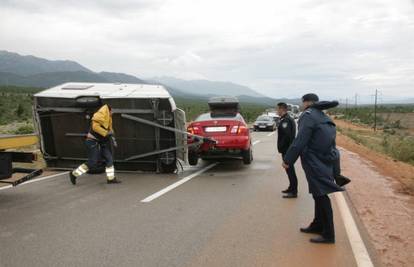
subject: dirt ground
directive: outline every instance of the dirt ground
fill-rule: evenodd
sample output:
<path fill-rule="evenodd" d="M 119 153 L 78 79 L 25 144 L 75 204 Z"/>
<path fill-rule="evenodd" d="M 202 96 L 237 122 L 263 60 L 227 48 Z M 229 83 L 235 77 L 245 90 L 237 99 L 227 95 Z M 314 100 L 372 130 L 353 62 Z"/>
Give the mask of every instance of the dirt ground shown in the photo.
<path fill-rule="evenodd" d="M 375 249 L 380 259 L 384 266 L 393 266 L 397 267 L 414 266 L 414 195 L 412 190 L 414 178 L 414 166 L 401 162 L 396 161 L 386 156 L 373 151 L 361 145 L 357 144 L 351 139 L 338 133 L 337 142 L 342 151 L 341 155 L 342 171 L 344 175 L 349 177 L 353 180 L 347 187 L 347 191 L 352 203 L 355 208 L 369 235 Z"/>

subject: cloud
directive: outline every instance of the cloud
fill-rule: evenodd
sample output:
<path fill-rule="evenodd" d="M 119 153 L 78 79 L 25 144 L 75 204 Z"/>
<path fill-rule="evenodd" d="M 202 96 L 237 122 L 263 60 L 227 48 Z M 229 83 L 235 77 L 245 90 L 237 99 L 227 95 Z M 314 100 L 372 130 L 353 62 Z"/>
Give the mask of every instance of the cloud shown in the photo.
<path fill-rule="evenodd" d="M 414 1 L 403 0 L 393 1 L 384 0 L 314 1 L 295 0 L 286 2 L 270 0 L 245 1 L 239 0 L 170 0 L 114 1 L 106 0 L 62 1 L 54 0 L 32 1 L 25 0 L 17 1 L 5 0 L 0 7 L 0 44 L 3 49 L 55 59 L 66 58 L 76 60 L 92 69 L 128 72 L 143 77 L 167 75 L 188 78 L 192 77 L 231 81 L 248 85 L 263 93 L 273 96 L 298 96 L 309 90 L 316 91 L 327 97 L 352 95 L 356 92 L 370 94 L 375 88 L 380 88 L 389 95 L 413 95 L 414 59 Z"/>

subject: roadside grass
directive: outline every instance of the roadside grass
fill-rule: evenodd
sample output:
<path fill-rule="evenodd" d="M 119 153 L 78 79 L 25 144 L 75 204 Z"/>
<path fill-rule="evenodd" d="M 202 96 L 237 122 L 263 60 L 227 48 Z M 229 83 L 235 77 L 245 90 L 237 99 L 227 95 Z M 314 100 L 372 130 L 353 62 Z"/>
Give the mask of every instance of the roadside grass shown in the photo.
<path fill-rule="evenodd" d="M 393 158 L 394 159 L 414 165 L 414 137 L 402 131 L 389 132 L 381 130 L 376 132 L 371 130 L 363 129 L 353 129 L 349 127 L 338 127 L 338 131 L 347 136 L 353 140 L 357 143 L 365 146 L 377 152 L 385 154 Z"/>
<path fill-rule="evenodd" d="M 388 155 L 394 159 L 414 165 L 414 104 L 396 105 L 388 104 L 390 105 L 381 105 L 377 107 L 377 116 L 375 116 L 374 106 L 370 105 L 348 108 L 337 108 L 330 111 L 334 118 L 345 122 L 345 126 L 337 128 L 338 130 L 358 143 L 363 145 L 375 151 Z M 375 121 L 378 130 L 374 132 L 373 128 Z"/>
<path fill-rule="evenodd" d="M 6 124 L 0 125 L 0 134 L 7 135 L 30 134 L 34 133 L 34 128 L 32 120 L 27 120 L 23 121 L 16 121 Z"/>

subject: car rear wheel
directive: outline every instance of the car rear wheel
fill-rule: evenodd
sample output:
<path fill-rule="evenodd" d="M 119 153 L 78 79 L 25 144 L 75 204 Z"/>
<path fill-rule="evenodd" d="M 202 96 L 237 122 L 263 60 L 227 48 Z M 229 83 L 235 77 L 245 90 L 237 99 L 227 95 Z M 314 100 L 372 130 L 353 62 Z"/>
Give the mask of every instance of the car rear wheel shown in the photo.
<path fill-rule="evenodd" d="M 198 164 L 199 156 L 198 157 L 197 153 L 193 152 L 190 151 L 188 154 L 188 161 L 191 166 L 194 166 Z"/>
<path fill-rule="evenodd" d="M 250 165 L 253 160 L 253 153 L 251 148 L 247 150 L 244 150 L 243 153 L 243 163 L 247 165 L 248 165 L 249 163 Z"/>

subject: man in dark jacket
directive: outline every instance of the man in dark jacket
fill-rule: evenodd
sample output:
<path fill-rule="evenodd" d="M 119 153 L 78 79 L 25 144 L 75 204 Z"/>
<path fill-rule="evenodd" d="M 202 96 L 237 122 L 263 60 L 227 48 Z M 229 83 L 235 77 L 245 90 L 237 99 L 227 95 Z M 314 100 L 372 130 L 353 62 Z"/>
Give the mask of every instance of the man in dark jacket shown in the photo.
<path fill-rule="evenodd" d="M 335 239 L 333 215 L 331 204 L 328 194 L 344 190 L 334 182 L 334 164 L 337 159 L 337 154 L 335 151 L 336 126 L 328 116 L 320 109 L 311 106 L 320 100 L 316 94 L 307 94 L 302 97 L 302 101 L 305 109 L 300 118 L 298 124 L 298 134 L 285 155 L 284 160 L 283 167 L 287 169 L 291 165 L 300 157 L 303 168 L 309 185 L 309 191 L 313 196 L 315 203 L 315 214 L 313 222 L 307 227 L 299 229 L 305 233 L 316 233 L 322 235 L 309 240 L 314 243 L 335 243 Z"/>
<path fill-rule="evenodd" d="M 280 117 L 280 121 L 278 127 L 278 137 L 277 144 L 278 152 L 282 154 L 282 158 L 284 157 L 289 147 L 293 141 L 296 135 L 296 124 L 293 118 L 290 117 L 288 113 L 288 107 L 286 103 L 281 102 L 277 104 L 277 112 Z M 297 192 L 298 182 L 294 166 L 292 163 L 286 170 L 289 180 L 289 187 L 285 190 L 281 192 L 287 194 L 282 197 L 284 198 L 297 198 Z"/>
<path fill-rule="evenodd" d="M 351 180 L 347 177 L 343 176 L 341 172 L 340 158 L 340 154 L 339 150 L 335 147 L 335 149 L 334 153 L 336 153 L 337 154 L 336 159 L 333 166 L 334 177 L 335 181 L 338 185 L 342 187 L 351 182 Z M 326 110 L 337 106 L 340 104 L 336 101 L 320 101 L 312 105 L 312 109 L 313 108 L 320 110 Z"/>

